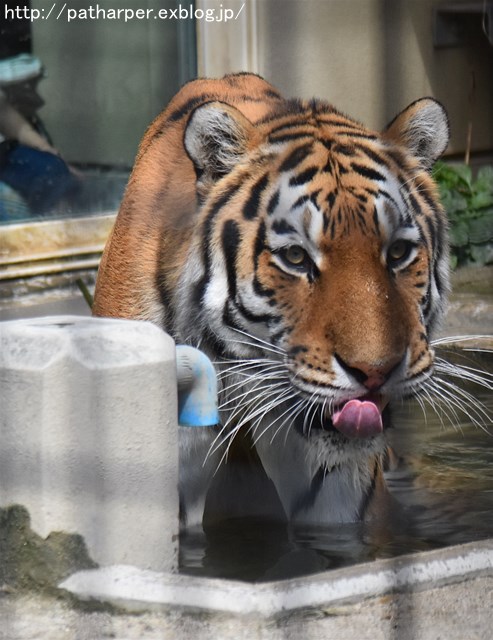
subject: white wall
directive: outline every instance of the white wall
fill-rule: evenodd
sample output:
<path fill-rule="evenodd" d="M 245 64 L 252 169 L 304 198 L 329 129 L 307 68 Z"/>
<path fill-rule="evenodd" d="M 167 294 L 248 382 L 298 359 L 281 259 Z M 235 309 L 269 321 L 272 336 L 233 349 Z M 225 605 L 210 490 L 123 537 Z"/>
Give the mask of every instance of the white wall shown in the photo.
<path fill-rule="evenodd" d="M 241 65 L 253 61 L 247 69 L 261 74 L 289 96 L 325 98 L 341 110 L 375 128 L 382 128 L 401 110 L 420 97 L 431 95 L 443 102 L 450 115 L 452 130 L 451 152 L 462 152 L 465 147 L 468 120 L 473 124 L 473 150 L 489 150 L 493 149 L 493 51 L 481 29 L 480 15 L 470 21 L 470 45 L 455 48 L 434 49 L 432 35 L 432 8 L 447 0 L 247 0 L 239 23 L 198 24 L 199 35 L 211 43 L 209 50 L 199 49 L 199 67 L 205 75 L 219 76 L 226 72 L 241 70 Z M 197 0 L 204 6 L 219 7 L 224 0 Z M 475 79 L 475 90 L 472 96 L 470 92 L 472 73 Z M 242 0 L 229 0 L 234 7 L 242 6 Z M 250 26 L 252 19 L 256 25 L 253 33 Z"/>

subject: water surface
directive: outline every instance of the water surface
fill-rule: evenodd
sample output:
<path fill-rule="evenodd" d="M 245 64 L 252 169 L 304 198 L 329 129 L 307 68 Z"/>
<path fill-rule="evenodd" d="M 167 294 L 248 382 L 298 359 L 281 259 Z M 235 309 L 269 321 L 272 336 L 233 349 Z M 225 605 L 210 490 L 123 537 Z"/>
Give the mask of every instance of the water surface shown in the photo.
<path fill-rule="evenodd" d="M 309 574 L 380 558 L 390 557 L 493 537 L 493 429 L 491 421 L 493 414 L 493 393 L 474 385 L 461 383 L 461 387 L 474 395 L 476 408 L 482 403 L 490 418 L 484 420 L 483 429 L 473 424 L 467 414 L 456 410 L 457 416 L 449 410 L 435 412 L 428 406 L 425 413 L 415 400 L 393 407 L 393 427 L 389 432 L 389 439 L 399 461 L 386 475 L 388 485 L 395 502 L 389 507 L 386 522 L 370 524 L 356 523 L 326 527 L 290 527 L 249 518 L 235 519 L 204 532 L 199 527 L 182 534 L 180 542 L 180 572 L 188 574 L 254 581 L 274 580 Z M 472 359 L 471 354 L 465 354 L 459 362 L 493 372 L 493 356 L 483 354 Z"/>

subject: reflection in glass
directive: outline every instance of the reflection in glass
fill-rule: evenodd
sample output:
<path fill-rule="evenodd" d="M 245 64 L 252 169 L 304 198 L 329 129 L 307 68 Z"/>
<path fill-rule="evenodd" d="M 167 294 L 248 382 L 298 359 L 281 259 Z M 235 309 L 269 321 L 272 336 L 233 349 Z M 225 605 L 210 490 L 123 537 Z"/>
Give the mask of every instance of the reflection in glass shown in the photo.
<path fill-rule="evenodd" d="M 70 21 L 61 3 L 47 18 L 49 8 L 43 0 L 15 3 L 8 0 L 0 19 L 0 224 L 102 214 L 117 211 L 140 139 L 146 127 L 163 108 L 181 84 L 195 74 L 194 21 L 160 20 L 154 17 L 155 2 L 148 0 L 138 3 L 141 9 L 149 8 L 145 19 L 108 19 L 79 10 Z M 90 0 L 74 0 L 69 6 L 78 9 L 91 8 Z M 121 9 L 121 3 L 109 0 L 103 4 L 108 17 L 110 8 Z M 159 7 L 176 7 L 176 0 L 159 2 Z"/>

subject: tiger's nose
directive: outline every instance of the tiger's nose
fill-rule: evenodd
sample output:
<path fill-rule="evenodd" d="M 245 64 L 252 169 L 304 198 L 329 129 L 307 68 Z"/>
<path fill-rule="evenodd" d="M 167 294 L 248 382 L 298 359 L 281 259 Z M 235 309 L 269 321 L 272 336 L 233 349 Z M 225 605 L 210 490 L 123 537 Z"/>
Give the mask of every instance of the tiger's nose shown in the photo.
<path fill-rule="evenodd" d="M 335 353 L 335 358 L 339 365 L 356 380 L 363 385 L 370 391 L 374 392 L 379 390 L 391 376 L 400 365 L 403 359 L 402 357 L 397 357 L 378 365 L 371 364 L 364 362 L 354 362 L 348 363 Z"/>

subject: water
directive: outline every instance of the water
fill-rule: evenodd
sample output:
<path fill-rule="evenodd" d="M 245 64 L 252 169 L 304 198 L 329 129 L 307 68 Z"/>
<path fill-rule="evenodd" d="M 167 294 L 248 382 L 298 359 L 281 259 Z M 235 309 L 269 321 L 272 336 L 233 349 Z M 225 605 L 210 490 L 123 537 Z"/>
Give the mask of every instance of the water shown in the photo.
<path fill-rule="evenodd" d="M 417 402 L 409 402 L 393 409 L 393 427 L 389 433 L 390 444 L 400 460 L 395 468 L 385 475 L 394 502 L 389 508 L 385 522 L 369 524 L 356 523 L 325 527 L 294 527 L 246 518 L 232 520 L 210 529 L 205 533 L 199 528 L 183 533 L 180 540 L 180 571 L 186 574 L 252 581 L 275 580 L 309 574 L 380 558 L 385 558 L 493 537 L 493 428 L 490 420 L 485 426 L 489 433 L 472 424 L 466 414 L 458 413 L 459 423 L 454 427 L 445 415 L 439 416 L 428 406 L 425 416 Z M 493 416 L 493 393 L 476 385 L 460 384 L 485 406 L 489 416 Z M 473 363 L 467 353 L 462 363 L 493 372 L 493 355 L 476 356 Z"/>

